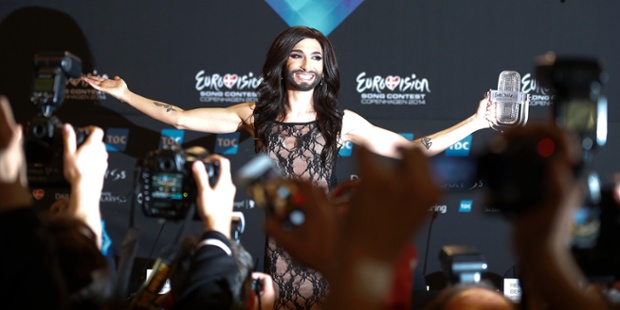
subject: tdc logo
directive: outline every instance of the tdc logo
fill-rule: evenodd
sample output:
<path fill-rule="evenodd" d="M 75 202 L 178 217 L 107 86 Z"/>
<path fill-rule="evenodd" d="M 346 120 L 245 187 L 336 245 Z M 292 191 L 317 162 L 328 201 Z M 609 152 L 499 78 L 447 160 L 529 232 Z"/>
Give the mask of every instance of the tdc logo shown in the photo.
<path fill-rule="evenodd" d="M 472 211 L 473 200 L 462 200 L 460 201 L 459 212 L 464 213 L 468 213 Z"/>
<path fill-rule="evenodd" d="M 129 129 L 123 128 L 108 128 L 106 133 L 105 140 L 106 150 L 110 152 L 119 151 L 125 151 L 127 146 Z"/>
<path fill-rule="evenodd" d="M 234 155 L 238 153 L 238 147 L 240 135 L 239 131 L 233 133 L 225 134 L 221 134 L 217 135 L 215 149 L 214 147 L 214 152 L 218 154 L 227 155 Z"/>
<path fill-rule="evenodd" d="M 160 149 L 170 149 L 175 147 L 179 147 L 183 142 L 184 134 L 184 130 L 172 129 L 162 129 L 161 134 L 160 145 Z"/>
<path fill-rule="evenodd" d="M 464 157 L 469 155 L 471 145 L 472 141 L 472 135 L 470 135 L 450 146 L 445 152 L 445 156 L 459 156 Z"/>
<path fill-rule="evenodd" d="M 350 157 L 352 153 L 353 145 L 354 145 L 353 143 L 349 141 L 345 141 L 341 147 L 339 151 L 339 156 L 344 157 Z"/>
<path fill-rule="evenodd" d="M 410 141 L 412 141 L 414 137 L 414 134 L 412 133 L 399 133 L 399 135 L 403 136 L 405 138 Z"/>
<path fill-rule="evenodd" d="M 354 144 L 353 143 L 349 141 L 345 141 L 343 145 L 341 147 L 339 151 L 339 156 L 344 157 L 350 157 L 352 154 L 352 150 L 354 146 Z M 399 133 L 399 134 L 409 141 L 413 141 L 414 134 L 412 133 Z"/>

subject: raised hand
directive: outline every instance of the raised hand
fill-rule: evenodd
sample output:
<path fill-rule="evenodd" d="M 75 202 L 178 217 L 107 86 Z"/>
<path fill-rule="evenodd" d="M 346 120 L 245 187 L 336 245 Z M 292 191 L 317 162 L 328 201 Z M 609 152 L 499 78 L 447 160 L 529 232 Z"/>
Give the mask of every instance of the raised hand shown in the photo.
<path fill-rule="evenodd" d="M 22 145 L 23 132 L 20 125 L 16 124 L 13 115 L 10 105 L 7 98 L 3 96 L 0 96 L 0 182 L 9 183 L 15 182 L 20 176 L 25 168 L 24 155 Z M 25 182 L 25 178 L 20 181 Z"/>
<path fill-rule="evenodd" d="M 490 99 L 490 91 L 485 93 L 485 97 L 479 102 L 479 105 L 475 114 L 475 117 L 481 125 L 479 125 L 483 128 L 490 128 L 495 118 L 495 107 L 492 103 Z"/>
<path fill-rule="evenodd" d="M 21 126 L 15 123 L 11 107 L 7 98 L 0 95 L 0 194 L 3 198 L 0 201 L 0 212 L 19 207 L 29 206 L 31 203 L 31 197 L 28 191 L 28 187 L 26 173 L 26 165 L 22 142 L 23 134 Z"/>
<path fill-rule="evenodd" d="M 228 159 L 218 155 L 210 155 L 209 159 L 220 162 L 220 175 L 218 181 L 212 189 L 209 183 L 209 179 L 203 162 L 198 160 L 192 165 L 193 174 L 197 184 L 198 195 L 196 205 L 198 213 L 203 222 L 205 231 L 215 230 L 223 234 L 228 238 L 230 238 L 232 212 L 236 190 L 236 186 L 233 184 L 230 171 L 230 163 Z"/>
<path fill-rule="evenodd" d="M 83 76 L 81 79 L 97 90 L 107 93 L 124 102 L 124 97 L 128 91 L 128 87 L 124 80 L 117 76 L 114 77 L 114 79 L 110 79 L 97 76 Z"/>
<path fill-rule="evenodd" d="M 73 187 L 78 185 L 78 183 L 82 183 L 87 186 L 89 191 L 95 193 L 99 192 L 103 189 L 104 175 L 108 165 L 108 156 L 103 139 L 104 134 L 101 128 L 92 126 L 87 129 L 90 133 L 82 145 L 78 147 L 76 140 L 76 134 L 72 126 L 68 124 L 64 124 L 63 128 L 64 148 L 64 175 L 67 180 Z"/>

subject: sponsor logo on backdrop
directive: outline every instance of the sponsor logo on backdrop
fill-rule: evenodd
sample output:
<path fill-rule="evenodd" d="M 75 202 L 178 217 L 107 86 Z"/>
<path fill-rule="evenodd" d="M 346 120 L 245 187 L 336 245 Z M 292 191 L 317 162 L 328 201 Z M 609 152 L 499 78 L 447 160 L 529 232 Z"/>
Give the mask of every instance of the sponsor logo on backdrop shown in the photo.
<path fill-rule="evenodd" d="M 318 29 L 326 36 L 327 36 L 345 20 L 364 0 L 318 0 L 310 1 L 288 0 L 265 0 L 272 8 L 289 26 L 304 25 Z"/>
<path fill-rule="evenodd" d="M 484 187 L 484 181 L 482 180 L 476 180 L 478 181 L 465 182 L 461 182 L 445 183 L 440 185 L 440 187 L 446 190 L 473 190 Z"/>
<path fill-rule="evenodd" d="M 117 169 L 107 169 L 104 176 L 105 180 L 115 181 L 124 180 L 127 178 L 127 173 L 125 170 Z"/>
<path fill-rule="evenodd" d="M 434 205 L 427 210 L 430 212 L 436 212 L 444 214 L 447 213 L 447 205 Z"/>
<path fill-rule="evenodd" d="M 485 207 L 484 210 L 484 212 L 489 213 L 497 213 L 501 212 L 501 210 L 497 208 L 489 207 Z"/>
<path fill-rule="evenodd" d="M 352 154 L 352 150 L 354 146 L 354 144 L 353 143 L 349 141 L 345 141 L 339 150 L 339 156 L 344 157 L 350 157 Z M 410 141 L 412 141 L 413 140 L 414 134 L 412 133 L 400 133 L 398 134 Z"/>
<path fill-rule="evenodd" d="M 225 155 L 234 155 L 238 153 L 238 147 L 240 135 L 239 131 L 234 133 L 224 134 L 218 134 L 216 138 L 216 144 L 214 150 L 215 153 Z"/>
<path fill-rule="evenodd" d="M 121 151 L 125 151 L 127 146 L 128 139 L 129 129 L 125 128 L 108 128 L 106 132 L 105 141 L 106 146 L 106 150 L 110 152 Z"/>
<path fill-rule="evenodd" d="M 253 102 L 257 101 L 256 89 L 263 79 L 250 72 L 246 74 L 228 73 L 208 73 L 204 70 L 200 70 L 195 76 L 196 83 L 195 88 L 199 94 L 199 98 L 200 102 L 207 103 L 213 102 L 218 103 L 230 103 Z"/>
<path fill-rule="evenodd" d="M 460 203 L 459 208 L 459 212 L 462 213 L 468 213 L 472 211 L 473 200 L 461 200 Z"/>
<path fill-rule="evenodd" d="M 342 145 L 339 150 L 339 156 L 344 157 L 350 157 L 352 153 L 352 150 L 354 145 L 353 143 L 349 141 L 345 141 Z"/>
<path fill-rule="evenodd" d="M 405 138 L 409 141 L 412 141 L 414 136 L 414 134 L 412 133 L 399 133 L 399 135 L 403 136 Z"/>
<path fill-rule="evenodd" d="M 472 141 L 472 135 L 470 135 L 457 142 L 445 150 L 445 155 L 448 156 L 460 156 L 462 157 L 469 156 L 470 149 Z"/>
<path fill-rule="evenodd" d="M 174 129 L 162 129 L 161 131 L 160 144 L 159 149 L 169 149 L 172 147 L 176 147 L 180 146 L 183 142 L 184 136 L 184 130 Z"/>
<path fill-rule="evenodd" d="M 401 75 L 390 75 L 384 76 L 378 75 L 370 76 L 366 72 L 362 72 L 356 76 L 356 90 L 360 95 L 360 103 L 364 105 L 426 105 L 427 96 L 431 92 L 430 83 L 428 79 L 413 74 L 400 76 Z"/>
<path fill-rule="evenodd" d="M 236 209 L 252 209 L 256 206 L 254 201 L 250 199 L 248 199 L 240 201 L 236 201 L 233 203 L 233 207 Z"/>
<path fill-rule="evenodd" d="M 100 200 L 100 202 L 105 203 L 111 203 L 122 204 L 127 202 L 127 197 L 123 195 L 116 195 L 110 192 L 102 192 Z"/>
<path fill-rule="evenodd" d="M 553 99 L 550 89 L 546 88 L 540 86 L 537 80 L 530 73 L 524 74 L 521 79 L 521 91 L 530 95 L 530 99 L 529 106 L 550 106 Z"/>
<path fill-rule="evenodd" d="M 90 85 L 83 81 L 79 78 L 75 79 L 69 79 L 67 82 L 67 86 L 65 90 L 65 100 L 86 101 L 91 101 L 106 100 L 106 94 L 94 89 Z M 92 73 L 88 73 L 85 75 L 89 76 L 98 75 L 98 73 L 95 69 Z M 105 78 L 109 77 L 105 74 L 100 75 Z"/>
<path fill-rule="evenodd" d="M 63 199 L 68 200 L 70 199 L 70 195 L 71 194 L 67 193 L 56 192 L 54 195 L 55 198 L 53 199 L 58 200 Z"/>

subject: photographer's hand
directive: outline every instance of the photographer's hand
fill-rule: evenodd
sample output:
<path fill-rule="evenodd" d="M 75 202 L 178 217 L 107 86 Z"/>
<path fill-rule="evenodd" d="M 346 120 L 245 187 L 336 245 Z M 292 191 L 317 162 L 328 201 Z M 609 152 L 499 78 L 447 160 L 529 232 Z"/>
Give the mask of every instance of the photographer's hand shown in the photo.
<path fill-rule="evenodd" d="M 23 134 L 21 126 L 16 124 L 13 115 L 11 107 L 6 97 L 0 95 L 0 197 L 0 212 L 19 207 L 30 206 L 32 202 L 28 187 L 26 173 L 26 164 L 22 142 Z"/>
<path fill-rule="evenodd" d="M 97 236 L 98 246 L 101 246 L 101 239 L 102 231 L 100 209 L 100 200 L 104 182 L 104 176 L 108 166 L 108 156 L 103 139 L 104 134 L 101 128 L 95 127 L 88 128 L 90 134 L 81 146 L 77 148 L 76 135 L 72 125 L 66 124 L 63 127 L 64 149 L 64 175 L 71 186 L 71 192 L 69 204 L 68 213 L 84 221 L 94 232 Z"/>
<path fill-rule="evenodd" d="M 335 254 L 335 249 L 338 245 L 339 239 L 336 211 L 335 207 L 328 202 L 324 189 L 316 187 L 306 180 L 287 180 L 299 189 L 301 199 L 299 199 L 300 207 L 305 212 L 305 223 L 292 229 L 285 229 L 282 224 L 284 218 L 272 217 L 265 217 L 265 231 L 270 236 L 295 259 L 312 268 L 322 273 L 328 279 L 336 267 Z"/>
<path fill-rule="evenodd" d="M 535 308 L 542 305 L 552 309 L 605 309 L 607 306 L 599 293 L 589 290 L 589 282 L 574 259 L 570 247 L 570 227 L 574 213 L 584 201 L 584 192 L 573 171 L 579 156 L 573 148 L 576 144 L 557 127 L 545 125 L 529 125 L 514 130 L 521 133 L 533 135 L 540 132 L 544 132 L 555 141 L 555 155 L 545 171 L 541 171 L 541 176 L 549 187 L 540 203 L 513 214 L 513 225 L 512 240 L 521 273 L 525 303 L 530 307 Z"/>
<path fill-rule="evenodd" d="M 212 189 L 209 183 L 209 179 L 203 162 L 199 160 L 195 162 L 192 167 L 195 180 L 197 184 L 198 195 L 196 203 L 197 211 L 203 222 L 205 232 L 213 230 L 217 231 L 223 234 L 230 239 L 232 212 L 236 188 L 232 181 L 230 170 L 230 163 L 228 159 L 218 155 L 211 155 L 207 158 L 211 160 L 220 162 L 220 175 L 218 181 Z"/>
<path fill-rule="evenodd" d="M 392 285 L 396 259 L 402 252 L 404 246 L 427 219 L 429 214 L 428 209 L 439 201 L 441 192 L 431 176 L 427 157 L 417 148 L 403 150 L 401 164 L 397 166 L 386 166 L 380 161 L 374 159 L 368 150 L 361 148 L 359 154 L 359 161 L 361 180 L 351 198 L 350 207 L 344 220 L 337 254 L 338 266 L 337 271 L 330 280 L 332 290 L 328 299 L 330 308 L 380 309 Z"/>
<path fill-rule="evenodd" d="M 272 277 L 268 274 L 260 272 L 253 272 L 251 277 L 255 280 L 258 280 L 262 283 L 259 292 L 258 291 L 259 296 L 254 296 L 255 300 L 253 309 L 274 309 L 276 294 L 274 286 Z"/>

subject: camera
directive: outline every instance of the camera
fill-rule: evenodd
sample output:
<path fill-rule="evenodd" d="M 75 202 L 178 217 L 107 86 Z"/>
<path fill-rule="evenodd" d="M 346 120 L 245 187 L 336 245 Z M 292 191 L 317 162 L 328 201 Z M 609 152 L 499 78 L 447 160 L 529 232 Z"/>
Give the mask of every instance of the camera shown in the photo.
<path fill-rule="evenodd" d="M 206 159 L 207 152 L 203 149 L 200 153 L 190 149 L 186 150 L 177 147 L 169 149 L 159 149 L 148 152 L 145 158 L 137 163 L 136 190 L 139 194 L 135 197 L 141 205 L 144 213 L 148 216 L 172 219 L 184 219 L 191 206 L 196 202 L 197 186 L 193 176 L 191 167 L 195 161 L 200 160 L 205 164 L 210 186 L 214 187 L 218 181 L 220 173 L 220 161 L 210 161 Z"/>
<path fill-rule="evenodd" d="M 27 124 L 25 128 L 25 138 L 24 147 L 26 155 L 28 183 L 32 186 L 68 186 L 63 174 L 63 145 L 62 122 L 53 113 L 63 104 L 66 84 L 69 78 L 80 78 L 82 67 L 80 58 L 68 52 L 44 52 L 34 55 L 34 71 L 31 100 L 40 112 L 31 120 Z M 81 145 L 90 133 L 87 129 L 77 128 L 76 132 L 77 146 Z"/>
<path fill-rule="evenodd" d="M 305 213 L 303 209 L 300 205 L 301 198 L 301 194 L 297 185 L 291 181 L 283 178 L 281 172 L 275 165 L 272 159 L 266 154 L 260 154 L 247 163 L 238 171 L 236 181 L 239 186 L 246 188 L 250 196 L 258 206 L 265 210 L 266 216 L 275 218 L 281 220 L 282 226 L 286 229 L 292 229 L 301 225 L 305 222 Z"/>
<path fill-rule="evenodd" d="M 536 70 L 537 79 L 542 87 L 550 88 L 554 92 L 552 107 L 554 122 L 559 127 L 576 134 L 579 139 L 579 144 L 582 149 L 585 163 L 591 159 L 592 151 L 606 143 L 607 135 L 607 100 L 602 94 L 603 85 L 607 82 L 608 77 L 601 64 L 598 60 L 584 57 L 557 57 L 552 53 L 548 53 L 540 57 Z"/>
<path fill-rule="evenodd" d="M 582 181 L 590 179 L 595 176 L 588 168 L 592 158 L 593 151 L 605 144 L 607 129 L 607 101 L 602 95 L 602 89 L 607 77 L 597 59 L 569 57 L 559 58 L 550 53 L 541 57 L 536 67 L 536 75 L 540 85 L 552 91 L 552 121 L 548 123 L 554 128 L 559 128 L 568 135 L 561 137 L 551 129 L 547 130 L 542 126 L 537 130 L 524 131 L 518 130 L 495 136 L 478 162 L 478 173 L 488 186 L 487 197 L 490 206 L 508 213 L 519 212 L 539 204 L 549 191 L 550 185 L 546 182 L 549 164 L 559 156 L 567 156 L 573 150 L 580 149 L 581 157 L 574 165 L 574 176 Z M 591 188 L 590 197 L 596 198 L 595 188 Z"/>
<path fill-rule="evenodd" d="M 617 281 L 620 277 L 620 246 L 618 246 L 617 237 L 620 233 L 620 207 L 613 196 L 613 186 L 609 187 L 605 186 L 601 191 L 601 200 L 596 208 L 582 208 L 579 213 L 581 219 L 593 219 L 579 225 L 572 225 L 573 235 L 593 235 L 593 240 L 587 243 L 587 246 L 581 246 L 573 245 L 572 253 L 581 269 L 588 277 L 611 282 Z M 584 230 L 580 232 L 576 232 L 573 230 Z"/>

